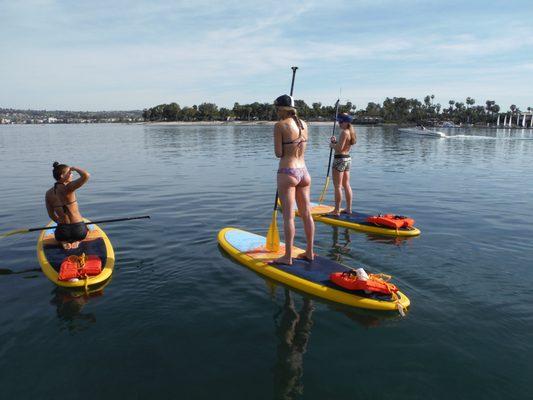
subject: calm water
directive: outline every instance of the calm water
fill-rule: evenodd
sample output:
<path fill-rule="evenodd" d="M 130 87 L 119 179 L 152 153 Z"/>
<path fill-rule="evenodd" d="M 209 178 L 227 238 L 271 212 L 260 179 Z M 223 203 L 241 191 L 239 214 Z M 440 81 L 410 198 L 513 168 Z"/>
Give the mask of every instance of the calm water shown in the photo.
<path fill-rule="evenodd" d="M 316 252 L 354 267 L 364 265 L 370 272 L 388 272 L 413 303 L 407 317 L 337 307 L 272 284 L 223 255 L 215 242 L 218 230 L 229 225 L 265 235 L 270 221 L 277 164 L 272 151 L 272 128 L 268 126 L 176 127 L 112 125 L 0 126 L 0 231 L 44 225 L 48 220 L 43 203 L 44 191 L 52 185 L 51 164 L 55 160 L 86 168 L 93 174 L 90 183 L 77 193 L 82 213 L 92 219 L 150 214 L 153 219 L 104 225 L 114 245 L 118 262 L 111 282 L 98 294 L 76 297 L 59 291 L 40 272 L 35 252 L 36 234 L 19 235 L 0 240 L 0 392 L 3 398 L 150 398 L 225 399 L 244 398 L 369 399 L 532 398 L 533 354 L 533 184 L 533 131 L 448 131 L 452 138 L 438 139 L 398 136 L 393 128 L 358 128 L 359 140 L 354 152 L 352 183 L 356 195 L 353 209 L 369 212 L 389 211 L 414 216 L 423 235 L 403 242 L 317 224 Z M 312 127 L 307 162 L 314 181 L 312 192 L 315 200 L 323 186 L 327 163 L 330 126 Z M 302 244 L 302 227 L 298 221 L 297 244 Z"/>

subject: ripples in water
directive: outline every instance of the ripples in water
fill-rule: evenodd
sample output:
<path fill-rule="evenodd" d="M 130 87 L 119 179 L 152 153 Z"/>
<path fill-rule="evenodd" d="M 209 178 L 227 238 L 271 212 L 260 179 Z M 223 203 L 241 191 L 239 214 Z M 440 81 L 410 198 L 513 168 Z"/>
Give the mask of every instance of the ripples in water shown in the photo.
<path fill-rule="evenodd" d="M 533 135 L 531 130 L 448 130 L 446 140 L 398 135 L 393 128 L 360 127 L 353 155 L 352 180 L 356 209 L 366 212 L 390 211 L 414 216 L 423 234 L 410 240 L 372 236 L 317 223 L 316 252 L 345 264 L 391 274 L 413 303 L 407 318 L 339 306 L 308 297 L 267 280 L 229 259 L 217 246 L 216 233 L 224 226 L 236 226 L 264 235 L 269 226 L 274 197 L 276 164 L 272 147 L 272 126 L 49 125 L 0 127 L 0 155 L 5 168 L 1 168 L 0 219 L 3 231 L 46 224 L 47 218 L 42 202 L 45 190 L 52 184 L 51 163 L 56 160 L 86 167 L 93 175 L 88 185 L 79 191 L 80 210 L 91 219 L 151 214 L 152 220 L 103 225 L 114 244 L 117 262 L 112 281 L 93 294 L 75 296 L 55 288 L 39 271 L 35 253 L 36 235 L 20 235 L 0 240 L 0 299 L 4 305 L 0 318 L 0 352 L 4 393 L 23 397 L 56 398 L 57 392 L 48 383 L 72 374 L 72 365 L 85 382 L 102 382 L 102 370 L 114 379 L 93 387 L 69 385 L 69 396 L 78 397 L 295 398 L 420 397 L 421 392 L 432 398 L 466 397 L 503 398 L 530 398 L 529 363 L 533 350 L 529 336 L 533 328 L 531 279 L 533 218 L 532 187 Z M 312 196 L 317 199 L 325 180 L 331 126 L 312 126 L 306 160 L 313 179 Z M 297 221 L 297 245 L 303 241 L 301 222 Z M 31 375 L 32 386 L 22 379 Z"/>

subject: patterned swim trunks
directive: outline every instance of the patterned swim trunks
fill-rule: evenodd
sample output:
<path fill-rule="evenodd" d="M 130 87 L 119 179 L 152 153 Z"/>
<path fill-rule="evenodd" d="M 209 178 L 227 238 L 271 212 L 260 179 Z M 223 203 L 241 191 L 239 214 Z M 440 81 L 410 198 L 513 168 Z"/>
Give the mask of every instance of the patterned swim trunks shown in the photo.
<path fill-rule="evenodd" d="M 350 156 L 342 155 L 343 157 L 338 157 L 338 155 L 335 155 L 335 156 L 332 167 L 339 172 L 349 171 L 350 170 L 351 162 L 351 158 Z"/>

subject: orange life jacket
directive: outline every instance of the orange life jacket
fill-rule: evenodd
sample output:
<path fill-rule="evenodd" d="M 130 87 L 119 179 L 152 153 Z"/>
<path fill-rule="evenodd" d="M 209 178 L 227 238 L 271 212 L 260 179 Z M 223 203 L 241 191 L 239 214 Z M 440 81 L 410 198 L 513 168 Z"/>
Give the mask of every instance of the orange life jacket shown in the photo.
<path fill-rule="evenodd" d="M 84 278 L 88 276 L 94 276 L 100 274 L 102 269 L 102 263 L 100 258 L 95 255 L 86 256 L 84 253 L 80 256 L 72 255 L 65 258 L 61 264 L 58 279 L 62 281 L 67 281 L 74 278 Z"/>
<path fill-rule="evenodd" d="M 364 280 L 358 279 L 355 271 L 347 271 L 345 272 L 335 272 L 330 275 L 330 280 L 337 285 L 350 290 L 361 290 L 369 292 L 374 292 L 386 294 L 392 294 L 398 292 L 398 288 L 387 281 L 392 277 L 382 274 L 369 274 L 369 280 Z"/>
<path fill-rule="evenodd" d="M 367 218 L 367 222 L 382 226 L 388 227 L 396 229 L 403 228 L 408 228 L 414 226 L 414 219 L 403 216 L 400 216 L 392 214 L 387 214 L 381 215 L 382 214 L 375 216 L 371 216 Z"/>

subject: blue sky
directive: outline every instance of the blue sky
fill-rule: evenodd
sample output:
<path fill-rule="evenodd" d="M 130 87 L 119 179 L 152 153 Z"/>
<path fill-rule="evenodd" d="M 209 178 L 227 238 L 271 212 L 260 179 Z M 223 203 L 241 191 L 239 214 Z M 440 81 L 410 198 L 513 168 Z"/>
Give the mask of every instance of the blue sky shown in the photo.
<path fill-rule="evenodd" d="M 533 105 L 533 1 L 454 1 L 380 0 L 271 2 L 267 1 L 99 1 L 0 1 L 0 107 L 45 109 L 96 110 L 140 109 L 174 101 L 183 106 L 208 102 L 231 107 L 234 102 L 269 102 L 279 95 L 289 91 L 292 64 L 299 66 L 295 87 L 295 96 L 309 102 L 333 103 L 342 88 L 342 98 L 364 108 L 369 101 L 382 102 L 387 96 L 422 97 L 433 93 L 439 103 L 447 105 L 449 98 L 462 101 L 469 95 L 481 103 L 488 99 L 495 100 L 505 110 L 513 103 L 523 109 Z"/>

